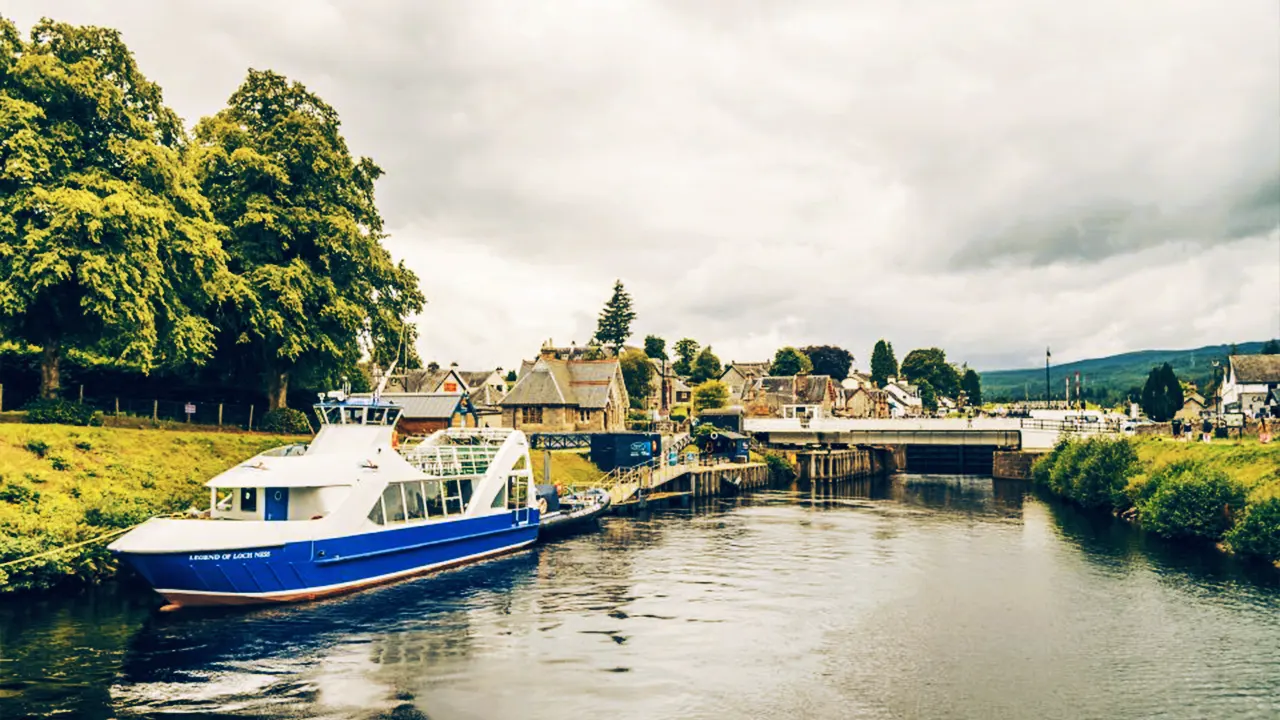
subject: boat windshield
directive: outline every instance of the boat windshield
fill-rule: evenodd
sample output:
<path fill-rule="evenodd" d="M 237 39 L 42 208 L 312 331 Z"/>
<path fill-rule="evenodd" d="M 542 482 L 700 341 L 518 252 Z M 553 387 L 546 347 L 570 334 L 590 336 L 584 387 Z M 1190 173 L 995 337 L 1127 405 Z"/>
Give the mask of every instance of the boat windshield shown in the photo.
<path fill-rule="evenodd" d="M 349 402 L 320 403 L 314 406 L 316 415 L 322 424 L 333 425 L 343 424 L 351 425 L 394 426 L 400 415 L 400 407 L 388 405 L 354 404 Z"/>

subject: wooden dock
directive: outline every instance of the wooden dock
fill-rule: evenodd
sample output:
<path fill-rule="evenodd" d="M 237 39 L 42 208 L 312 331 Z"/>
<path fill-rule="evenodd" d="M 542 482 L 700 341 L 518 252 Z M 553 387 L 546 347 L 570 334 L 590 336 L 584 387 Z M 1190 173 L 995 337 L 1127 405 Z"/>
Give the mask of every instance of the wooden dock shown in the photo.
<path fill-rule="evenodd" d="M 687 506 L 692 500 L 729 495 L 767 487 L 769 483 L 769 470 L 766 464 L 757 462 L 739 463 L 724 462 L 712 465 L 683 464 L 660 469 L 621 489 L 627 495 L 612 502 L 612 513 L 623 514 L 651 507 Z"/>

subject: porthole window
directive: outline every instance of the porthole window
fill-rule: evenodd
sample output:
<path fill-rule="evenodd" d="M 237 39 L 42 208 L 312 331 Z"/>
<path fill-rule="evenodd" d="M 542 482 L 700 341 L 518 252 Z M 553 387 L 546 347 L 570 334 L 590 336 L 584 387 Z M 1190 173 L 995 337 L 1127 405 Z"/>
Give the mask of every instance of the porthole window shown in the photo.
<path fill-rule="evenodd" d="M 256 488 L 242 488 L 240 492 L 240 512 L 256 512 Z"/>

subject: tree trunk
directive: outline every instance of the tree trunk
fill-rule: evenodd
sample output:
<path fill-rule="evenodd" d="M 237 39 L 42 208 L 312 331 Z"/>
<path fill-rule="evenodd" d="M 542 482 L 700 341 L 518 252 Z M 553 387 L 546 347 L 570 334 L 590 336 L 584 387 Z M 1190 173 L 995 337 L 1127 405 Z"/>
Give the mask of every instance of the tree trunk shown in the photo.
<path fill-rule="evenodd" d="M 267 392 L 268 406 L 269 411 L 287 407 L 287 395 L 289 379 L 289 373 L 269 371 L 267 376 L 268 386 Z"/>
<path fill-rule="evenodd" d="M 61 345 L 59 339 L 49 339 L 43 345 L 41 355 L 41 374 L 40 397 L 44 399 L 56 399 L 60 390 L 60 375 Z"/>

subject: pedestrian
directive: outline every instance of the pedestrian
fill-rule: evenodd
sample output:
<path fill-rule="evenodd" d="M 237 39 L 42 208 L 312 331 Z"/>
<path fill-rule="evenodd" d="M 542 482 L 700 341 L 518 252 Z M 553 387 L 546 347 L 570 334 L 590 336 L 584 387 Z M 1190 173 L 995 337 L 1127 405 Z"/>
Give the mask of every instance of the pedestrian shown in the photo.
<path fill-rule="evenodd" d="M 1272 439 L 1267 420 L 1264 417 L 1261 421 L 1261 425 L 1259 431 L 1259 442 L 1263 444 L 1270 443 Z"/>
<path fill-rule="evenodd" d="M 1212 424 L 1208 417 L 1204 417 L 1202 421 L 1202 441 L 1208 444 L 1211 440 L 1211 436 Z"/>

